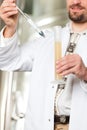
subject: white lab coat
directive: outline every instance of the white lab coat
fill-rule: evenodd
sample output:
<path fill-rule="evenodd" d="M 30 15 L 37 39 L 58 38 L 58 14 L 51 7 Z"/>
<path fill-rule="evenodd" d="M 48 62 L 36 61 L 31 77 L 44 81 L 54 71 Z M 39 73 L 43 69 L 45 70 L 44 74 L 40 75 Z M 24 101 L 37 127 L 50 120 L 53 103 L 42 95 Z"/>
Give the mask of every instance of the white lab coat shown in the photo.
<path fill-rule="evenodd" d="M 31 43 L 24 44 L 22 47 L 18 47 L 17 42 L 17 38 L 16 33 L 12 38 L 8 39 L 4 39 L 1 32 L 0 40 L 1 39 L 0 56 L 0 68 L 3 70 L 17 70 L 32 71 L 31 86 L 29 90 L 29 96 L 28 105 L 26 113 L 25 124 L 25 129 L 23 130 L 53 130 L 54 128 L 54 100 L 56 88 L 56 85 L 53 85 L 52 81 L 54 80 L 54 36 L 52 32 L 47 32 L 46 34 L 46 38 L 41 38 L 38 40 L 36 40 Z M 70 111 L 70 104 L 71 106 L 71 110 L 70 129 L 68 130 L 85 130 L 87 129 L 86 125 L 87 126 L 86 122 L 87 122 L 86 116 L 87 104 L 86 100 L 87 98 L 87 84 L 77 78 L 73 75 L 72 74 L 68 76 L 68 79 L 66 87 L 59 104 L 60 106 L 59 108 L 60 114 L 64 114 L 69 115 Z M 81 36 L 78 44 L 75 51 L 77 53 L 83 58 L 85 64 L 87 65 L 87 57 L 86 59 L 87 53 L 87 49 L 86 51 L 87 45 L 87 34 L 82 36 Z M 64 27 L 62 33 L 63 52 L 65 52 L 69 39 L 69 32 L 70 34 L 69 26 Z M 71 100 L 71 96 L 72 98 L 72 103 Z"/>

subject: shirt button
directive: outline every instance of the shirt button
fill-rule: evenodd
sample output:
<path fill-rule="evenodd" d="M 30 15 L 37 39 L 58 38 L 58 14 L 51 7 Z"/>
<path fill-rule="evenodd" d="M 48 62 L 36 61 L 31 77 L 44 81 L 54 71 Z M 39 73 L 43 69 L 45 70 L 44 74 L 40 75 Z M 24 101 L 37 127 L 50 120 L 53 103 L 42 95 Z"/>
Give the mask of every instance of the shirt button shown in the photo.
<path fill-rule="evenodd" d="M 86 35 L 86 33 L 83 33 L 83 35 Z"/>
<path fill-rule="evenodd" d="M 48 119 L 49 122 L 52 120 Z"/>

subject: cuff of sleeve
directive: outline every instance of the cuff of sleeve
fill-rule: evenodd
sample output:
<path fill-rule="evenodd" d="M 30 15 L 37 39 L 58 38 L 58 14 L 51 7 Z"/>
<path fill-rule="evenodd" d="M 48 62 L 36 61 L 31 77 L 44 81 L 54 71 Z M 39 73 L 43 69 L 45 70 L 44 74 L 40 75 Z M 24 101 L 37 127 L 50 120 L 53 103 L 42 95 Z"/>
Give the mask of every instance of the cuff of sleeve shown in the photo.
<path fill-rule="evenodd" d="M 0 35 L 0 47 L 5 47 L 9 45 L 13 42 L 13 40 L 17 38 L 17 33 L 15 31 L 15 33 L 12 37 L 8 38 L 4 38 L 3 33 L 3 32 L 5 28 L 5 27 L 1 30 Z"/>
<path fill-rule="evenodd" d="M 87 82 L 86 82 L 83 80 L 81 80 L 80 83 L 81 86 L 84 91 L 87 92 Z"/>

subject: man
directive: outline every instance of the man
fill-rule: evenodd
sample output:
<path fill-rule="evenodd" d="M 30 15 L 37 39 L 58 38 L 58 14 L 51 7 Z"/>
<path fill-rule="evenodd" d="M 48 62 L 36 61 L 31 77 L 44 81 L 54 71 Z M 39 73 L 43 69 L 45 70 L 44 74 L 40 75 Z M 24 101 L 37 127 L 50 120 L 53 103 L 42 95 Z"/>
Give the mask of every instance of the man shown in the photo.
<path fill-rule="evenodd" d="M 52 83 L 54 79 L 54 57 L 53 59 L 54 53 L 54 36 L 52 32 L 45 32 L 45 38 L 41 38 L 34 41 L 30 43 L 25 44 L 22 46 L 18 46 L 17 43 L 17 35 L 16 30 L 18 18 L 18 11 L 14 2 L 16 2 L 13 0 L 4 0 L 0 8 L 0 17 L 2 18 L 6 25 L 4 29 L 1 32 L 0 41 L 1 39 L 0 45 L 0 68 L 3 70 L 8 70 L 31 71 L 32 69 L 32 74 L 31 85 L 29 95 L 28 108 L 26 113 L 25 124 L 25 130 L 53 130 L 54 128 L 54 100 L 56 92 L 56 89 Z M 67 0 L 67 8 L 71 21 L 67 26 L 62 29 L 62 39 L 63 53 L 65 53 L 65 56 L 57 61 L 56 62 L 56 72 L 61 75 L 64 76 L 68 75 L 67 76 L 66 85 L 64 89 L 64 91 L 61 97 L 61 100 L 59 100 L 58 107 L 59 114 L 58 116 L 64 115 L 69 116 L 70 113 L 70 121 L 69 130 L 86 130 L 87 128 L 87 121 L 86 117 L 87 105 L 87 69 L 87 57 L 86 59 L 87 53 L 86 49 L 87 47 L 87 0 Z M 74 39 L 73 42 L 69 41 L 72 34 L 78 34 L 75 36 L 79 35 L 79 39 Z M 60 129 L 66 129 L 64 124 L 63 123 L 63 127 L 57 128 Z M 74 47 L 74 54 L 70 52 Z M 68 48 L 68 45 L 70 42 L 72 43 Z M 58 126 L 60 126 L 61 122 L 60 120 Z M 76 45 L 75 46 L 74 45 L 72 49 L 72 44 Z M 55 129 L 57 129 L 56 126 Z M 70 50 L 69 52 L 67 51 Z"/>

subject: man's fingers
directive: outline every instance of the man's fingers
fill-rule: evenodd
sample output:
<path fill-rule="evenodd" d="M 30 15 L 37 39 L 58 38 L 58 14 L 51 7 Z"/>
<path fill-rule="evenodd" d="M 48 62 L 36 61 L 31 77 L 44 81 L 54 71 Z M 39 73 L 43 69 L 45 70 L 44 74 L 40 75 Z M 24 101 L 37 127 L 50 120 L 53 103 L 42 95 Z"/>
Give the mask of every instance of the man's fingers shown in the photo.
<path fill-rule="evenodd" d="M 17 1 L 15 0 L 5 0 L 2 2 L 7 2 L 10 3 L 8 2 L 14 3 Z"/>

